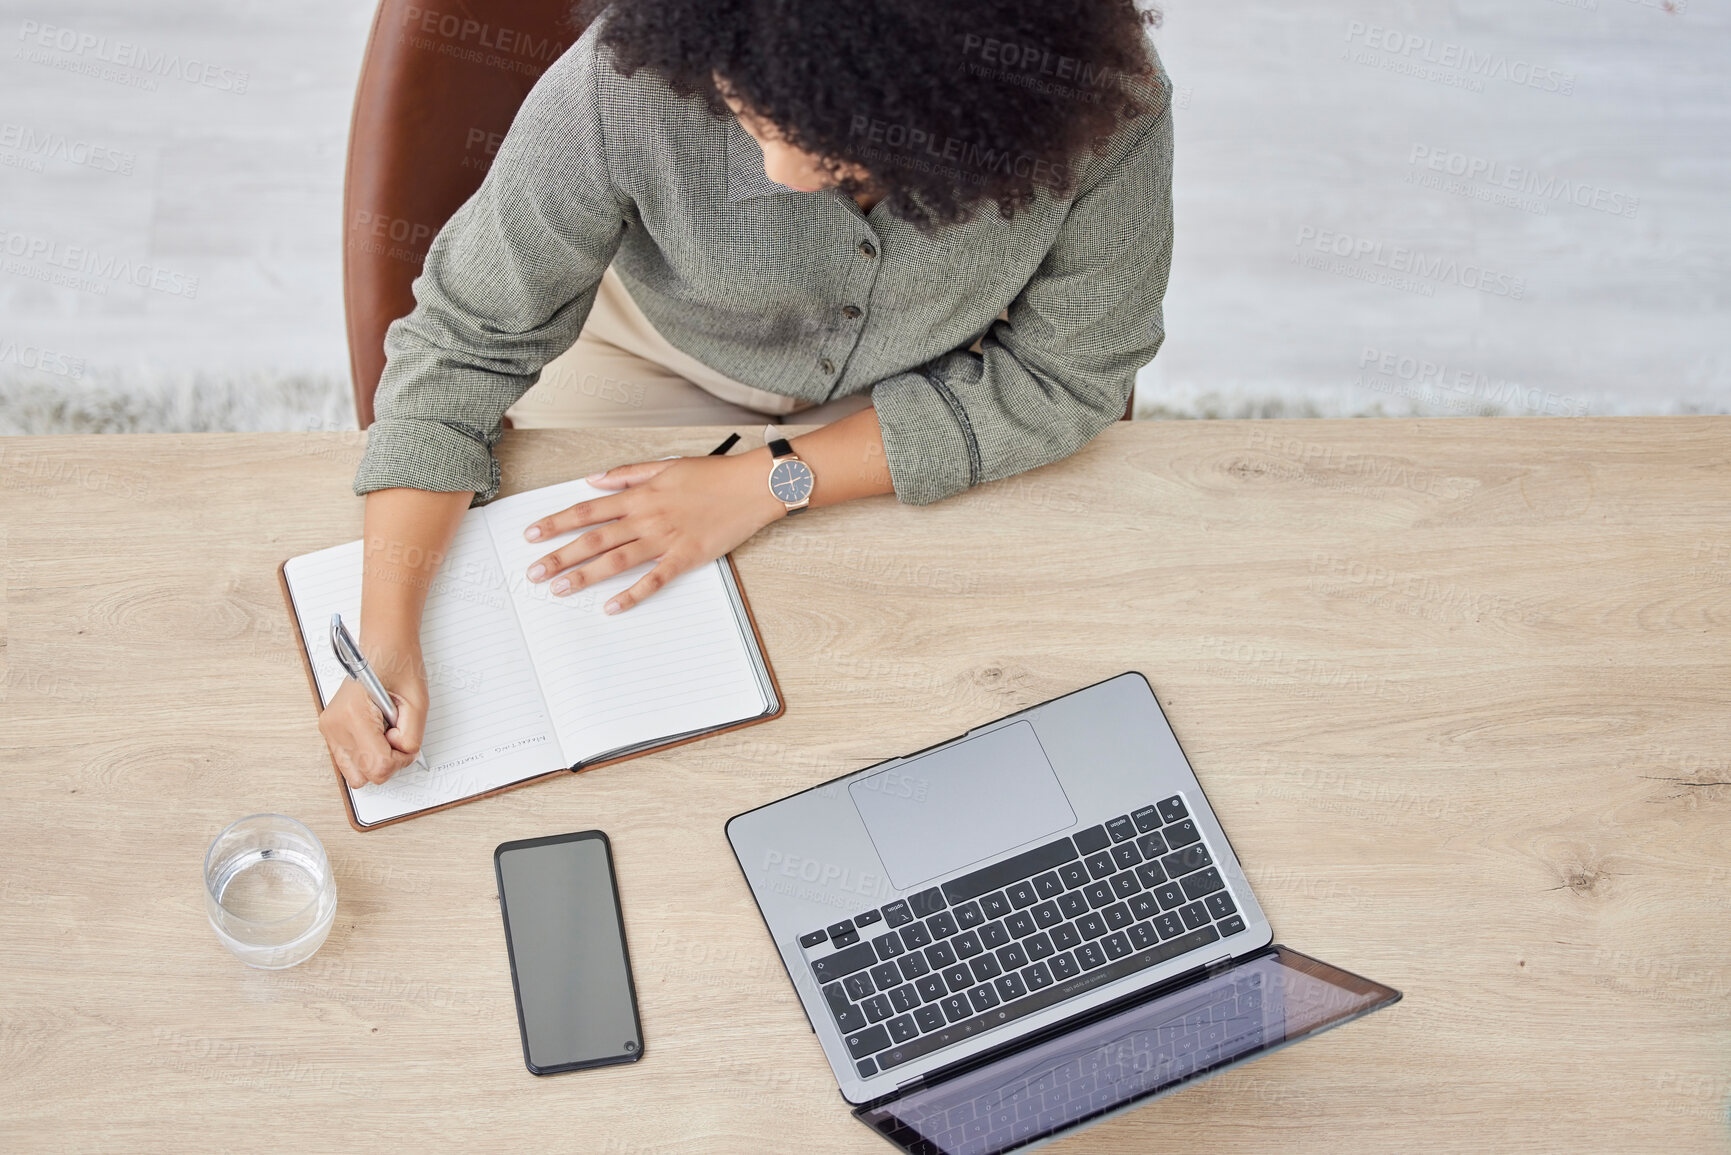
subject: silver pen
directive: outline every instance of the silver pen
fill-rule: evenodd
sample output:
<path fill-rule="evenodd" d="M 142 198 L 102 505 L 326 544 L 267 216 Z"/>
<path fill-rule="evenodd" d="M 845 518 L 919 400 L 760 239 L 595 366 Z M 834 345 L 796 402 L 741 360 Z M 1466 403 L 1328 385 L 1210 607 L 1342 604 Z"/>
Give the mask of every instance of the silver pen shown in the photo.
<path fill-rule="evenodd" d="M 340 614 L 332 613 L 330 624 L 330 638 L 332 649 L 348 676 L 360 683 L 382 715 L 387 729 L 395 727 L 398 723 L 398 713 L 394 701 L 374 672 L 343 623 Z M 418 754 L 413 764 L 429 770 L 423 754 Z"/>

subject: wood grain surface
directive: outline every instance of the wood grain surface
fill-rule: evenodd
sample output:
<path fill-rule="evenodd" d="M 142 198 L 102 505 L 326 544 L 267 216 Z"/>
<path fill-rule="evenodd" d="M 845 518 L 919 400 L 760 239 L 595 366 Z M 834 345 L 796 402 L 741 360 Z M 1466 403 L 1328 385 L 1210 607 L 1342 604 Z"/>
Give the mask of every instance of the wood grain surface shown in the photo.
<path fill-rule="evenodd" d="M 776 524 L 735 553 L 789 703 L 780 721 L 361 835 L 346 825 L 274 576 L 281 560 L 359 536 L 363 506 L 347 489 L 363 443 L 360 433 L 0 439 L 0 1148 L 10 1151 L 558 1150 L 589 1153 L 889 1150 L 849 1117 L 723 838 L 731 814 L 1130 668 L 1148 674 L 1282 942 L 1404 990 L 1398 1006 L 1120 1117 L 1054 1146 L 1074 1155 L 1198 1148 L 1214 1152 L 1726 1150 L 1731 1127 L 1731 421 L 1684 418 L 1123 424 L 1068 461 L 922 509 L 878 498 Z M 523 1070 L 490 857 L 499 841 L 598 827 L 613 837 L 647 1047 L 640 1064 L 537 1080 Z M 337 926 L 314 960 L 286 972 L 249 971 L 217 944 L 203 913 L 200 859 L 222 825 L 259 810 L 296 815 L 324 839 L 339 881 Z M 706 453 L 715 429 L 516 432 L 503 442 L 507 492 L 671 452 Z"/>

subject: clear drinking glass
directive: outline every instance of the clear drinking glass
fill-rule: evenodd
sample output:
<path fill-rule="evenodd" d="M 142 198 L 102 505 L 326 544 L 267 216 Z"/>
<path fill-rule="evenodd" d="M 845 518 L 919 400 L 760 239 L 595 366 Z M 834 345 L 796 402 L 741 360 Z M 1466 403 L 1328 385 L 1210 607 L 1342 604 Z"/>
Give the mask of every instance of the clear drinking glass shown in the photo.
<path fill-rule="evenodd" d="M 304 824 L 283 815 L 257 814 L 233 822 L 218 835 L 207 852 L 204 868 L 207 910 L 211 925 L 225 946 L 250 967 L 279 970 L 300 964 L 314 955 L 329 934 L 336 908 L 336 887 L 328 859 L 319 839 Z"/>

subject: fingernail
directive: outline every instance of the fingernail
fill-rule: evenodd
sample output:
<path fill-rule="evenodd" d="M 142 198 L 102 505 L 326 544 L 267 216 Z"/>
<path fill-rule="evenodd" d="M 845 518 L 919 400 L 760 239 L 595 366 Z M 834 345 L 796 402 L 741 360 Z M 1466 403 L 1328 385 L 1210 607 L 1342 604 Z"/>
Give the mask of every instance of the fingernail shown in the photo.
<path fill-rule="evenodd" d="M 568 580 L 561 578 L 553 583 L 552 590 L 556 595 L 562 595 L 570 591 L 570 584 Z"/>
<path fill-rule="evenodd" d="M 615 614 L 619 612 L 621 608 L 620 604 L 616 601 L 609 601 L 604 608 L 604 612 L 608 614 Z"/>
<path fill-rule="evenodd" d="M 593 483 L 601 480 L 606 477 L 607 471 L 603 470 L 587 476 L 586 481 Z"/>
<path fill-rule="evenodd" d="M 536 564 L 528 570 L 528 578 L 533 581 L 538 581 L 546 576 L 546 571 L 544 566 L 540 564 Z"/>
<path fill-rule="evenodd" d="M 542 530 L 537 526 L 532 525 L 525 530 L 525 536 L 527 540 L 534 541 L 540 540 L 542 536 Z"/>

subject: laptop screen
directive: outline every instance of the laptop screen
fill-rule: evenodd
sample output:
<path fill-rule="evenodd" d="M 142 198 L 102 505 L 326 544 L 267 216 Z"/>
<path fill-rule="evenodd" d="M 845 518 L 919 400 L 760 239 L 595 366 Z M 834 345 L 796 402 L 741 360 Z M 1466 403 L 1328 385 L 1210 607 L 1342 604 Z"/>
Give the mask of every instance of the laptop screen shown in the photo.
<path fill-rule="evenodd" d="M 1398 992 L 1276 945 L 1214 975 L 1153 999 L 1072 1028 L 1006 1056 L 962 1070 L 933 1084 L 854 1111 L 857 1117 L 911 1155 L 998 1155 L 1081 1125 L 1399 1000 Z"/>

